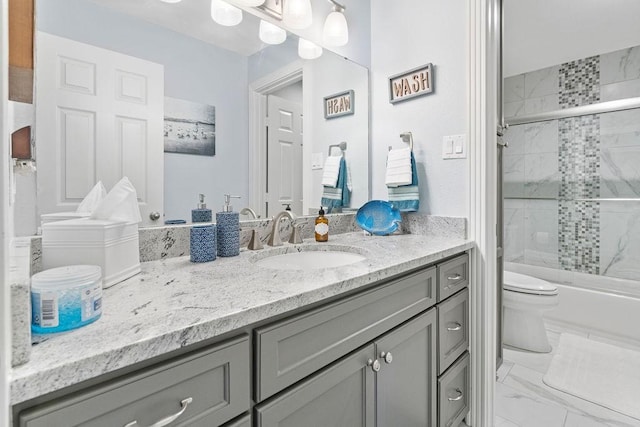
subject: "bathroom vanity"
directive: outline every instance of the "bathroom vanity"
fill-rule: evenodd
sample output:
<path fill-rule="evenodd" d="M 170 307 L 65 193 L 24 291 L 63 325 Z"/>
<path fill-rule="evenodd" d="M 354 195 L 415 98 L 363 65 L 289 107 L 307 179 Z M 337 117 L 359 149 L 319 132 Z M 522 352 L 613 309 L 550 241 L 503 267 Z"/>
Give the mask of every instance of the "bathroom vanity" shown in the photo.
<path fill-rule="evenodd" d="M 142 274 L 105 291 L 105 315 L 95 324 L 34 346 L 30 363 L 16 369 L 12 383 L 13 415 L 15 426 L 155 426 L 166 425 L 197 426 L 411 426 L 457 426 L 469 410 L 469 255 L 473 243 L 459 238 L 413 235 L 374 237 L 353 233 L 333 237 L 330 249 L 359 252 L 366 260 L 333 269 L 277 270 L 257 266 L 257 262 L 269 253 L 243 251 L 240 256 L 202 265 L 191 265 L 184 257 L 144 263 Z M 318 244 L 305 243 L 301 246 L 266 251 L 318 250 Z"/>

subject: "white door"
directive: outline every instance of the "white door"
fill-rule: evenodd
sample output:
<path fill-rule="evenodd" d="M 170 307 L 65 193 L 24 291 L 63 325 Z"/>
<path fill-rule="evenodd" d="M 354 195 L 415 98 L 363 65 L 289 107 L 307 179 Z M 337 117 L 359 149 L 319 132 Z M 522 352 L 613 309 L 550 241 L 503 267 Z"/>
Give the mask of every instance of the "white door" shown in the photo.
<path fill-rule="evenodd" d="M 108 190 L 123 176 L 127 176 L 136 189 L 144 225 L 155 223 L 150 218 L 151 212 L 163 213 L 163 120 L 164 70 L 162 65 L 97 47 L 44 33 L 38 31 L 36 42 L 36 145 L 38 197 L 38 214 L 74 210 L 87 193 L 100 179 Z"/>
<path fill-rule="evenodd" d="M 285 209 L 287 203 L 296 215 L 302 215 L 302 105 L 268 94 L 267 168 L 267 204 L 266 208 L 267 216 L 272 216 Z"/>

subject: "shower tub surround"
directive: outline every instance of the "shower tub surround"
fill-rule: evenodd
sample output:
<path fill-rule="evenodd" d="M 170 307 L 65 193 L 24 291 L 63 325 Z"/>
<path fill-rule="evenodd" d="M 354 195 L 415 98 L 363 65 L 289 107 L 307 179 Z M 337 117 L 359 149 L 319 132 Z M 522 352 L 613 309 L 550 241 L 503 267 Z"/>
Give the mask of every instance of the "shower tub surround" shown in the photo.
<path fill-rule="evenodd" d="M 366 255 L 366 261 L 335 269 L 277 272 L 258 267 L 254 261 L 255 252 L 242 249 L 240 256 L 220 259 L 211 263 L 191 264 L 186 256 L 161 259 L 143 263 L 141 273 L 104 291 L 104 313 L 97 322 L 69 333 L 53 337 L 33 347 L 31 361 L 13 370 L 11 384 L 11 403 L 16 404 L 66 387 L 238 329 L 257 322 L 342 294 L 423 266 L 472 248 L 474 243 L 443 224 L 453 224 L 455 230 L 464 230 L 464 219 L 443 221 L 431 228 L 440 230 L 440 235 L 403 234 L 383 237 L 366 235 L 360 232 L 333 236 L 332 243 L 356 248 Z M 319 245 L 307 239 L 306 245 Z"/>
<path fill-rule="evenodd" d="M 510 126 L 506 136 L 509 146 L 504 155 L 505 233 L 505 261 L 515 263 L 636 281 L 636 288 L 640 289 L 640 201 L 640 196 L 640 109 L 635 109 Z M 507 119 L 607 101 L 640 96 L 640 46 L 582 59 L 511 77 L 505 78 L 505 113 Z"/>

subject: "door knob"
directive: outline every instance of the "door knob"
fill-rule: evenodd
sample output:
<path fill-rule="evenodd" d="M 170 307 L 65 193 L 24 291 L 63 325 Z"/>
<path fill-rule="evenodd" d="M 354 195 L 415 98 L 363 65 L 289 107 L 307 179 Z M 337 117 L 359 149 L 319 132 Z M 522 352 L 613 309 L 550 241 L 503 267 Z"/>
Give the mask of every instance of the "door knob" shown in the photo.
<path fill-rule="evenodd" d="M 161 218 L 159 217 L 161 216 L 159 212 L 155 211 L 153 212 L 151 212 L 149 216 L 152 221 L 156 221 Z"/>

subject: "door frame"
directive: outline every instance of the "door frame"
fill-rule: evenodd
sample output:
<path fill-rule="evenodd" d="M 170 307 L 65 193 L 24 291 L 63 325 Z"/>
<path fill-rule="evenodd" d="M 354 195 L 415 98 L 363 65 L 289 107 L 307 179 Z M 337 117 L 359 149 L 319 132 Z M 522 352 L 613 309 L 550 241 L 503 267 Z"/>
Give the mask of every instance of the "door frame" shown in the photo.
<path fill-rule="evenodd" d="M 496 333 L 497 289 L 496 285 L 497 241 L 496 236 L 497 214 L 497 168 L 498 80 L 498 69 L 502 0 L 467 0 L 468 20 L 468 78 L 469 176 L 468 189 L 469 239 L 475 241 L 475 247 L 471 254 L 471 281 L 470 294 L 471 316 L 471 331 L 470 338 L 472 375 L 471 386 L 473 391 L 470 418 L 470 424 L 475 427 L 489 427 L 494 425 L 494 408 L 496 376 Z"/>
<path fill-rule="evenodd" d="M 11 200 L 10 160 L 8 118 L 8 69 L 9 65 L 8 56 L 8 0 L 0 0 L 0 166 L 0 202 L 2 206 L 0 212 L 0 333 L 0 393 L 0 427 L 9 426 L 10 400 L 9 386 L 11 367 L 11 315 L 9 271 L 9 260 L 10 244 L 13 234 L 13 224 Z"/>
<path fill-rule="evenodd" d="M 267 139 L 266 133 L 267 95 L 292 84 L 302 80 L 304 64 L 301 60 L 297 60 L 261 78 L 250 83 L 249 88 L 249 184 L 249 205 L 264 219 L 265 213 L 266 190 L 264 186 L 267 175 L 266 163 L 267 157 L 266 143 Z M 304 194 L 304 173 L 303 175 L 303 196 Z M 303 157 L 305 144 L 303 140 Z"/>

